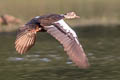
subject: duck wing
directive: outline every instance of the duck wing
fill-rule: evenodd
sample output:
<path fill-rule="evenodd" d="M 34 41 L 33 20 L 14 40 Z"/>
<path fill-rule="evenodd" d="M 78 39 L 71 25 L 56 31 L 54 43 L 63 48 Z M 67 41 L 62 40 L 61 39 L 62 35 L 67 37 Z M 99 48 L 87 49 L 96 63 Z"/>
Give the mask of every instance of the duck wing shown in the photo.
<path fill-rule="evenodd" d="M 65 23 L 63 19 L 61 20 L 60 20 L 56 22 L 52 23 L 54 24 L 50 26 L 44 26 L 44 29 L 51 35 L 55 38 L 63 45 L 64 49 L 64 51 L 66 51 L 72 61 L 78 66 L 82 68 L 87 68 L 89 65 L 88 60 L 82 47 L 78 40 L 78 38 L 75 32 Z"/>
<path fill-rule="evenodd" d="M 17 32 L 17 35 L 15 43 L 15 47 L 17 52 L 21 54 L 22 54 L 28 51 L 35 43 L 36 38 L 36 34 L 38 30 L 38 29 L 37 25 L 31 24 L 27 25 L 25 25 L 19 28 Z"/>

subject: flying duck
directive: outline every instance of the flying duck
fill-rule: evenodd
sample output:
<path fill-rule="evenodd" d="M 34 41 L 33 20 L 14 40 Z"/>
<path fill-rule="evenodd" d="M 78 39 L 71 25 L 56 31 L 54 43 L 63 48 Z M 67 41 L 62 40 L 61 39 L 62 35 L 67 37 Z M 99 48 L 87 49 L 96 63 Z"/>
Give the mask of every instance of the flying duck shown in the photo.
<path fill-rule="evenodd" d="M 88 68 L 89 65 L 88 60 L 82 47 L 75 32 L 69 27 L 67 23 L 63 20 L 64 18 L 67 19 L 79 18 L 80 17 L 76 15 L 75 12 L 70 12 L 66 14 L 51 14 L 42 16 L 38 16 L 34 18 L 24 25 L 18 29 L 15 43 L 15 47 L 17 52 L 21 54 L 25 53 L 35 44 L 36 38 L 36 34 L 39 32 L 46 32 L 48 33 L 56 39 L 63 45 L 64 49 L 69 56 L 70 58 L 78 67 L 83 68 Z"/>

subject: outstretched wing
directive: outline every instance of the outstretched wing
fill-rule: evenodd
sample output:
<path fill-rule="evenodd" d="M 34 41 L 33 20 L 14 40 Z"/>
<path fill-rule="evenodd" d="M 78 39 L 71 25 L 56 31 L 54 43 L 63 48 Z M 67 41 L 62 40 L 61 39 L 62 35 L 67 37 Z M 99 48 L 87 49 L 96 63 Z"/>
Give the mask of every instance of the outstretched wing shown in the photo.
<path fill-rule="evenodd" d="M 54 25 L 48 26 L 44 26 L 44 29 L 55 38 L 63 45 L 64 49 L 72 60 L 76 65 L 82 68 L 87 68 L 89 65 L 88 60 L 85 54 L 81 45 L 78 40 L 76 33 L 63 21 L 65 20 L 60 20 L 54 23 L 52 24 Z"/>
<path fill-rule="evenodd" d="M 17 35 L 15 43 L 15 47 L 17 52 L 21 54 L 27 52 L 35 43 L 36 37 L 36 33 L 38 30 L 37 26 L 32 24 L 28 25 L 24 25 L 23 27 L 20 27 L 17 33 Z"/>

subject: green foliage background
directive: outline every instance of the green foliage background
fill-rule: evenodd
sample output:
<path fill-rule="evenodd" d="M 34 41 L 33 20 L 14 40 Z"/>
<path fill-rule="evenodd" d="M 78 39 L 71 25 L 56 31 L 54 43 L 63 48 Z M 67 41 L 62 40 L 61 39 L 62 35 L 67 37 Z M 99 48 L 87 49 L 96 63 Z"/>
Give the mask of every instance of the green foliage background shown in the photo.
<path fill-rule="evenodd" d="M 111 18 L 115 17 L 119 19 L 120 19 L 120 0 L 0 0 L 0 15 L 8 13 L 6 14 L 10 14 L 13 15 L 27 19 L 37 15 L 41 15 L 49 13 L 65 13 L 70 11 L 74 11 L 78 13 L 77 14 L 81 15 L 82 18 L 89 18 L 102 17 L 106 17 Z"/>
<path fill-rule="evenodd" d="M 36 16 L 40 16 L 46 14 L 55 13 L 62 14 L 67 12 L 74 11 L 82 18 L 79 19 L 70 21 L 70 19 L 68 22 L 73 25 L 88 24 L 119 24 L 120 22 L 120 0 L 0 0 L 0 15 L 7 14 L 12 15 L 21 19 L 25 21 L 25 22 Z"/>

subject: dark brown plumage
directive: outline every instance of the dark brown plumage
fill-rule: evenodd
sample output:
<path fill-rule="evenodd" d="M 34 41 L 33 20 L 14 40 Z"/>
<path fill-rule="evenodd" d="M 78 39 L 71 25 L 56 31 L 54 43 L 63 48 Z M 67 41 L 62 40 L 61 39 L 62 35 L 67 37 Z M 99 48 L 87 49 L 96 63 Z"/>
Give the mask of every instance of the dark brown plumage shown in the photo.
<path fill-rule="evenodd" d="M 22 27 L 19 28 L 17 36 L 15 43 L 16 52 L 17 50 L 19 54 L 20 52 L 21 54 L 27 52 L 35 43 L 36 37 L 36 33 L 39 32 L 47 32 L 55 38 L 63 45 L 64 49 L 72 60 L 76 65 L 82 68 L 87 68 L 89 65 L 87 58 L 83 50 L 83 49 L 78 40 L 78 38 L 75 32 L 64 22 L 63 18 L 71 18 L 75 18 L 77 16 L 73 15 L 75 16 L 73 17 L 72 13 L 68 15 L 62 15 L 54 14 L 42 16 L 39 16 L 34 18 L 29 22 Z"/>

